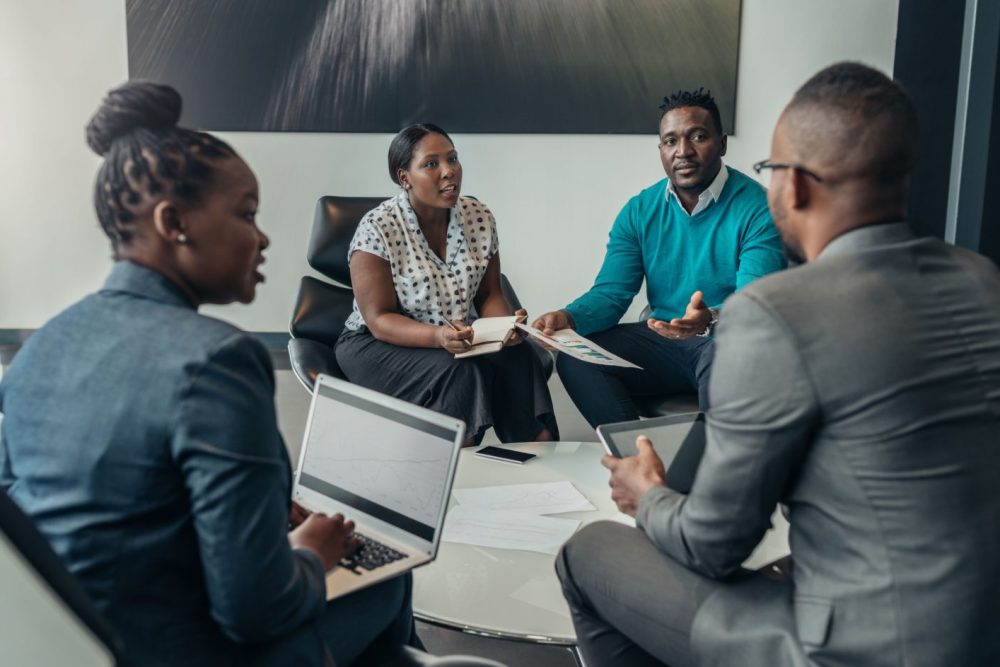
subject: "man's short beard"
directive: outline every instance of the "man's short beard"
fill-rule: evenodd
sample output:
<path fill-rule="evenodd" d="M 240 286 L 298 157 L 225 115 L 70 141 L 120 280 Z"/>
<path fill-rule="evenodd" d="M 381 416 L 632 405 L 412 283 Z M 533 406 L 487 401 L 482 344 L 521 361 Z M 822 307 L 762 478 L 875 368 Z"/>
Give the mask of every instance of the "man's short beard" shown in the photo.
<path fill-rule="evenodd" d="M 772 219 L 781 239 L 784 253 L 791 267 L 793 266 L 806 263 L 804 255 L 800 248 L 789 239 L 790 235 L 783 212 L 772 210 Z"/>
<path fill-rule="evenodd" d="M 799 265 L 806 263 L 805 258 L 801 252 L 795 249 L 783 240 L 782 241 L 783 250 L 790 268 Z"/>

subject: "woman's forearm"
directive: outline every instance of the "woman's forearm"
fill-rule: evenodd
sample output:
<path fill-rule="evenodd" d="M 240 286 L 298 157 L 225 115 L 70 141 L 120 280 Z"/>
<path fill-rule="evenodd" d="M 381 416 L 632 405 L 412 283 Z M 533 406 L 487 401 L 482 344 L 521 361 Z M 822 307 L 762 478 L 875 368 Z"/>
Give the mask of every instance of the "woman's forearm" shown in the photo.
<path fill-rule="evenodd" d="M 407 316 L 397 313 L 387 312 L 373 317 L 370 322 L 366 319 L 366 324 L 374 337 L 378 340 L 403 347 L 426 348 L 435 348 L 441 346 L 438 326 L 419 322 Z"/>

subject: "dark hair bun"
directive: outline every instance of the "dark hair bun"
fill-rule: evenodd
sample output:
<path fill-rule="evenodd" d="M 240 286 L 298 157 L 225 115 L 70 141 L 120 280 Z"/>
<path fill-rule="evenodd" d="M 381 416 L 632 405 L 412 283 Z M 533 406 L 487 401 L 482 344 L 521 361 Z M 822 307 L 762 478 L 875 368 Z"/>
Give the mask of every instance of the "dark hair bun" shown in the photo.
<path fill-rule="evenodd" d="M 101 156 L 106 156 L 114 140 L 124 136 L 139 128 L 154 130 L 175 127 L 181 115 L 182 101 L 180 94 L 172 87 L 147 81 L 130 81 L 110 91 L 103 101 L 101 106 L 88 123 L 86 130 L 86 137 L 89 147 Z"/>

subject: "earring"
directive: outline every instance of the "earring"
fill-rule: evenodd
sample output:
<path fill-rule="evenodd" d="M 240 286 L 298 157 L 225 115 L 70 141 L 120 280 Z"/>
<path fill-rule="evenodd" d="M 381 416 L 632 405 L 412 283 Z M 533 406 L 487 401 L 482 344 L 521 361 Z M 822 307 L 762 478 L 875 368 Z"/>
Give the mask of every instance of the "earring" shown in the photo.
<path fill-rule="evenodd" d="M 180 233 L 177 238 L 177 242 L 180 244 L 185 244 L 188 242 L 188 238 L 185 233 Z"/>

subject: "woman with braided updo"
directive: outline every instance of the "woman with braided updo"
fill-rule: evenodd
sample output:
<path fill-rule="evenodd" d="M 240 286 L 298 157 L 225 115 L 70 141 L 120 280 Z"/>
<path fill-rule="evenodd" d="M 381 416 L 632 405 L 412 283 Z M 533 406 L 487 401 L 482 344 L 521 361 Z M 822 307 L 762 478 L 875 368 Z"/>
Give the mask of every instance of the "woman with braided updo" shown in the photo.
<path fill-rule="evenodd" d="M 0 486 L 30 515 L 121 637 L 125 665 L 327 664 L 351 665 L 363 652 L 414 641 L 408 574 L 326 604 L 324 574 L 354 547 L 353 523 L 340 516 L 308 515 L 290 502 L 290 466 L 273 410 L 274 379 L 268 352 L 255 338 L 226 323 L 198 314 L 201 303 L 252 302 L 269 239 L 257 226 L 258 186 L 253 172 L 229 145 L 208 134 L 177 127 L 182 101 L 173 88 L 134 81 L 111 91 L 87 128 L 87 144 L 104 158 L 94 190 L 97 216 L 111 243 L 115 263 L 102 289 L 60 313 L 30 338 L 6 373 L 0 386 L 0 411 L 5 414 L 0 442 Z"/>

